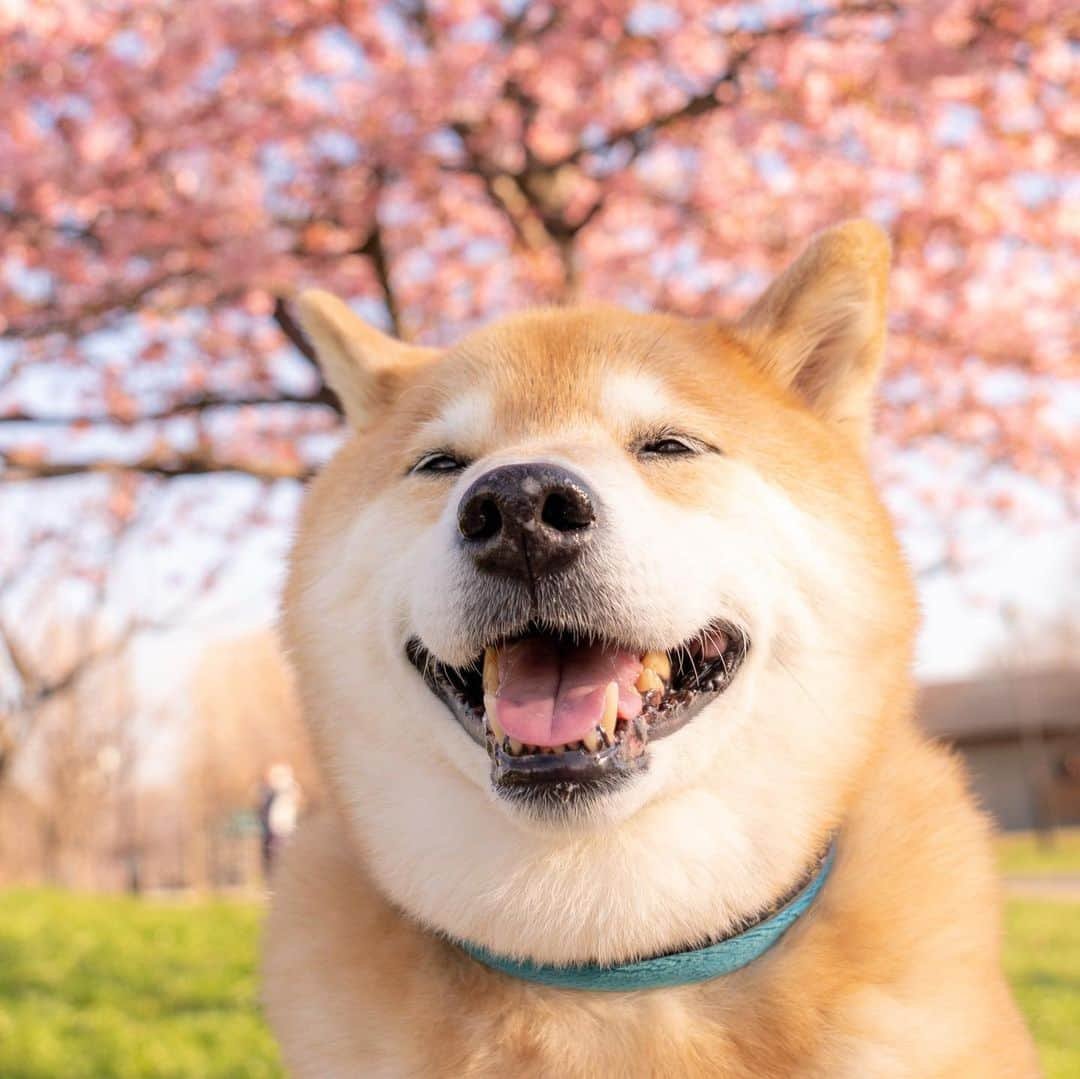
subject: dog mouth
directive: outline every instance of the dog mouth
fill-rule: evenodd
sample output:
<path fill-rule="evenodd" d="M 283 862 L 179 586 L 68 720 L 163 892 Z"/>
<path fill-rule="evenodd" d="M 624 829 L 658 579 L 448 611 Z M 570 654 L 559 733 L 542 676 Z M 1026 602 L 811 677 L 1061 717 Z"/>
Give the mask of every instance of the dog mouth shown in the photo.
<path fill-rule="evenodd" d="M 415 636 L 406 644 L 407 655 L 431 690 L 491 759 L 493 784 L 499 792 L 515 799 L 540 797 L 563 804 L 582 794 L 598 794 L 646 768 L 648 744 L 678 731 L 731 685 L 750 647 L 745 633 L 728 623 L 716 620 L 685 642 L 669 650 L 638 650 L 608 640 L 582 640 L 572 634 L 529 626 L 523 632 L 491 643 L 471 662 L 458 668 L 439 662 Z"/>

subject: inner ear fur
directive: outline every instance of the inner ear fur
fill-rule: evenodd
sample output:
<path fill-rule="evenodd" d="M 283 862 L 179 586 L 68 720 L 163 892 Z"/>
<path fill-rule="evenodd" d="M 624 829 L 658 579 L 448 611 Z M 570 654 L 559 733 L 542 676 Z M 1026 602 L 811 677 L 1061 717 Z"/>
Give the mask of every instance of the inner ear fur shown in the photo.
<path fill-rule="evenodd" d="M 348 421 L 357 429 L 363 428 L 380 408 L 395 395 L 403 374 L 439 358 L 440 350 L 407 344 L 385 334 L 365 322 L 343 301 L 329 292 L 312 288 L 303 292 L 296 298 L 296 307 L 301 325 L 314 346 L 318 363 L 327 383 L 341 401 Z"/>
<path fill-rule="evenodd" d="M 816 414 L 836 425 L 862 446 L 869 434 L 874 390 L 882 363 L 886 330 L 886 293 L 891 252 L 889 240 L 879 225 L 860 220 L 842 224 L 818 235 L 796 261 L 778 277 L 737 323 L 736 329 L 765 373 L 782 385 L 799 394 Z"/>

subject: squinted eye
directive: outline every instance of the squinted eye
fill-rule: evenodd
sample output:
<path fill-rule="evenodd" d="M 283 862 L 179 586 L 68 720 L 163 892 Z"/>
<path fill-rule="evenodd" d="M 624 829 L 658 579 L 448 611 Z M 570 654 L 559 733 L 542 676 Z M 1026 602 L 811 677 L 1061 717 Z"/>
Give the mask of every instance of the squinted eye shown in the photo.
<path fill-rule="evenodd" d="M 701 452 L 701 446 L 690 439 L 674 435 L 665 435 L 651 438 L 639 444 L 636 448 L 636 452 L 639 457 L 665 457 L 691 455 Z"/>
<path fill-rule="evenodd" d="M 413 473 L 449 473 L 459 471 L 465 467 L 465 463 L 451 454 L 444 451 L 434 451 L 423 455 L 409 470 Z"/>

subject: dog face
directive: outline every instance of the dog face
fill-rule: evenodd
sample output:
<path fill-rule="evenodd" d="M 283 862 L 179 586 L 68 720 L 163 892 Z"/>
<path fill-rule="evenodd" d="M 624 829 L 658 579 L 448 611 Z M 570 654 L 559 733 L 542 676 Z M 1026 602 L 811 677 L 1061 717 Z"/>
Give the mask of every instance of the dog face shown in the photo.
<path fill-rule="evenodd" d="M 401 346 L 365 326 L 333 297 L 311 293 L 302 301 L 303 319 L 356 432 L 315 485 L 304 513 L 285 604 L 285 626 L 320 755 L 382 887 L 404 908 L 437 927 L 506 953 L 549 959 L 620 958 L 711 935 L 792 876 L 838 821 L 848 792 L 881 732 L 885 699 L 904 692 L 913 622 L 910 587 L 862 460 L 870 398 L 882 350 L 887 244 L 874 227 L 855 223 L 826 234 L 733 327 L 595 308 L 534 311 L 491 325 L 444 352 Z"/>

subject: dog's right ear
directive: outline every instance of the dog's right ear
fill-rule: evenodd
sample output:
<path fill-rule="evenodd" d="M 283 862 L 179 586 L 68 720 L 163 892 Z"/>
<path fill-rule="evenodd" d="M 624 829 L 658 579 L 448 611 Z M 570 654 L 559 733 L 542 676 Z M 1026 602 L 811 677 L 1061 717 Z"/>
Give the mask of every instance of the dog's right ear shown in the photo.
<path fill-rule="evenodd" d="M 764 371 L 781 384 L 794 390 L 813 411 L 864 447 L 869 433 L 873 393 L 883 359 L 886 328 L 886 291 L 891 252 L 888 237 L 877 225 L 867 221 L 850 221 L 819 234 L 798 259 L 778 277 L 738 323 L 738 329 Z"/>
<path fill-rule="evenodd" d="M 340 400 L 348 420 L 355 429 L 363 428 L 377 411 L 395 395 L 403 373 L 439 358 L 440 350 L 405 344 L 375 329 L 354 313 L 344 301 L 327 292 L 313 288 L 302 292 L 296 300 L 300 323 L 313 344 L 319 365 L 328 384 Z"/>

